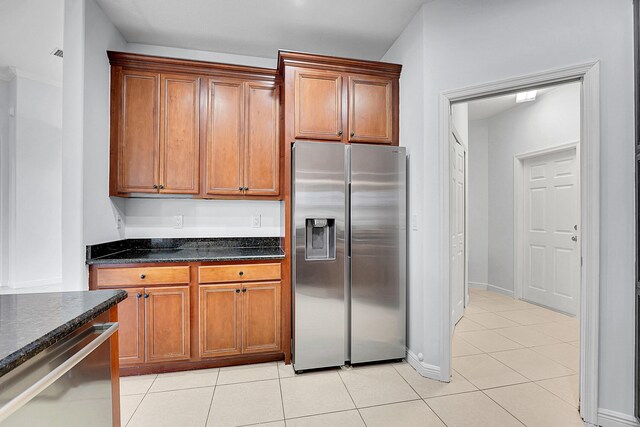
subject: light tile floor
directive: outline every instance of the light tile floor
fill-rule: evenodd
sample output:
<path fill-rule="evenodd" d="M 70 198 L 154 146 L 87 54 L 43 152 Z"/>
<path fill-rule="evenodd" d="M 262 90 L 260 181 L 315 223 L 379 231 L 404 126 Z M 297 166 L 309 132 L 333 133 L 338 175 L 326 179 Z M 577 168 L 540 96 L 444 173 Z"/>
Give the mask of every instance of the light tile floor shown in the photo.
<path fill-rule="evenodd" d="M 491 292 L 470 289 L 471 303 L 455 329 L 453 345 L 453 378 L 449 384 L 423 378 L 405 362 L 326 370 L 295 375 L 291 367 L 280 362 L 156 375 L 121 378 L 122 425 L 129 427 L 161 426 L 198 427 L 258 425 L 269 426 L 528 426 L 560 427 L 583 425 L 578 413 L 579 327 L 577 319 Z"/>

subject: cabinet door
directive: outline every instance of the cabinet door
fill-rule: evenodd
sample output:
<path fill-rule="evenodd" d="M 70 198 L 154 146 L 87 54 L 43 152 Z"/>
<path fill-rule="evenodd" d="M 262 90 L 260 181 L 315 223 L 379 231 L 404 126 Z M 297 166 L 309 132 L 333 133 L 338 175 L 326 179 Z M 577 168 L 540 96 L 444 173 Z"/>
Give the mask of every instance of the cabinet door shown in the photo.
<path fill-rule="evenodd" d="M 243 334 L 242 347 L 243 353 L 274 351 L 281 349 L 281 341 L 280 337 L 281 325 L 280 282 L 267 283 L 243 284 L 242 295 L 243 293 Z"/>
<path fill-rule="evenodd" d="M 199 190 L 199 103 L 199 93 L 200 79 L 194 76 L 174 75 L 161 75 L 161 82 L 160 172 L 160 193 L 187 194 L 197 194 Z"/>
<path fill-rule="evenodd" d="M 144 288 L 127 289 L 128 297 L 118 304 L 118 320 L 119 326 L 118 333 L 119 357 L 120 365 L 144 363 L 144 305 L 142 296 L 144 292 Z"/>
<path fill-rule="evenodd" d="M 349 142 L 360 142 L 389 144 L 393 143 L 393 79 L 373 77 L 349 76 Z"/>
<path fill-rule="evenodd" d="M 209 80 L 209 102 L 207 122 L 206 194 L 213 195 L 241 195 L 243 184 L 242 170 L 243 160 L 242 146 L 243 110 L 243 83 L 235 81 L 225 81 Z"/>
<path fill-rule="evenodd" d="M 200 285 L 199 292 L 199 303 L 200 357 L 210 357 L 240 354 L 242 350 L 241 312 L 242 308 L 241 301 L 241 284 L 226 284 L 224 285 Z"/>
<path fill-rule="evenodd" d="M 145 288 L 145 334 L 146 362 L 152 362 L 190 359 L 189 297 L 189 286 L 184 286 L 170 287 Z"/>
<path fill-rule="evenodd" d="M 135 71 L 123 70 L 121 78 L 122 86 L 122 93 L 118 131 L 118 163 L 117 188 L 118 192 L 125 193 L 137 192 L 142 193 L 154 193 L 158 191 L 159 169 L 159 74 Z"/>
<path fill-rule="evenodd" d="M 316 70 L 296 70 L 295 77 L 294 100 L 295 108 L 294 128 L 296 138 L 328 140 L 342 140 L 342 76 L 338 73 Z"/>
<path fill-rule="evenodd" d="M 245 195 L 279 195 L 279 170 L 278 111 L 278 93 L 274 84 L 257 82 L 246 82 L 245 91 L 244 164 L 244 179 Z"/>

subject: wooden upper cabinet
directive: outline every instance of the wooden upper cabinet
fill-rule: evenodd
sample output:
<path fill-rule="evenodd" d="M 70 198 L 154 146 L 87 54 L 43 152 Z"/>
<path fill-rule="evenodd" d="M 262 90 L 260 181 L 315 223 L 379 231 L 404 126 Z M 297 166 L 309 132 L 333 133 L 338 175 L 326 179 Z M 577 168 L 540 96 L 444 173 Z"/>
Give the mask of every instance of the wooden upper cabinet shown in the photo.
<path fill-rule="evenodd" d="M 177 286 L 171 287 L 145 288 L 145 332 L 146 362 L 152 362 L 186 360 L 190 358 L 190 345 L 189 286 Z"/>
<path fill-rule="evenodd" d="M 245 194 L 271 196 L 279 194 L 279 170 L 280 160 L 278 134 L 279 111 L 278 96 L 278 90 L 274 84 L 263 82 L 245 82 L 245 98 L 244 155 L 243 179 L 245 190 Z"/>
<path fill-rule="evenodd" d="M 243 353 L 274 351 L 281 349 L 281 311 L 280 298 L 281 286 L 280 281 L 271 283 L 244 283 L 242 291 L 243 297 L 243 334 L 242 347 Z"/>
<path fill-rule="evenodd" d="M 242 81 L 209 80 L 209 106 L 207 122 L 206 161 L 206 194 L 213 195 L 242 195 L 244 186 L 242 173 L 243 157 L 242 147 L 244 113 L 243 102 L 243 96 L 244 86 Z"/>
<path fill-rule="evenodd" d="M 140 192 L 138 193 L 156 192 L 159 175 L 159 84 L 160 75 L 156 73 L 122 70 L 119 76 L 121 84 L 120 102 L 117 103 L 117 192 L 123 193 Z M 116 131 L 112 125 L 112 132 Z"/>
<path fill-rule="evenodd" d="M 240 354 L 242 350 L 242 336 L 241 323 L 242 319 L 241 290 L 241 284 L 227 284 L 223 285 L 199 285 L 199 309 L 200 357 L 213 357 Z"/>
<path fill-rule="evenodd" d="M 160 174 L 161 178 L 159 184 L 160 193 L 187 194 L 199 194 L 199 156 L 200 152 L 199 119 L 199 104 L 200 78 L 186 75 L 170 75 L 162 74 L 161 79 L 161 115 L 160 142 Z"/>
<path fill-rule="evenodd" d="M 341 140 L 343 131 L 342 108 L 342 74 L 334 72 L 317 70 L 296 69 L 295 74 L 294 103 L 294 118 L 295 138 L 317 140 Z"/>
<path fill-rule="evenodd" d="M 393 143 L 393 79 L 367 76 L 349 76 L 348 93 L 349 131 L 348 141 L 355 142 L 389 144 Z"/>
<path fill-rule="evenodd" d="M 398 64 L 335 57 L 298 52 L 279 51 L 278 67 L 283 93 L 283 138 L 286 143 L 292 143 L 295 139 L 326 141 L 340 141 L 344 143 L 361 143 L 399 145 L 399 82 L 402 66 Z"/>
<path fill-rule="evenodd" d="M 143 298 L 144 288 L 127 289 L 128 297 L 118 304 L 118 318 L 119 326 L 118 333 L 119 357 L 120 365 L 144 363 L 144 305 Z"/>

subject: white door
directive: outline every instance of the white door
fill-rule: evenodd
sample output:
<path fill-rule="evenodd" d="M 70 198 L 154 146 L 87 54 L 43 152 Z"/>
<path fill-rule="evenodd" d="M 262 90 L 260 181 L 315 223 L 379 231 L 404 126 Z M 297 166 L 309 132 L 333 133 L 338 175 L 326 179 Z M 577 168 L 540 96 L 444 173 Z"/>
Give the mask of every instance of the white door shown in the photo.
<path fill-rule="evenodd" d="M 579 307 L 580 259 L 580 244 L 579 240 L 580 220 L 578 177 L 579 171 L 576 148 L 524 160 L 524 278 L 523 295 L 524 299 L 570 314 L 577 315 Z"/>
<path fill-rule="evenodd" d="M 461 318 L 464 312 L 465 290 L 465 177 L 465 149 L 452 134 L 450 159 L 451 163 L 451 178 L 450 199 L 451 219 L 450 223 L 451 239 L 451 277 L 452 315 L 453 323 L 456 324 Z"/>

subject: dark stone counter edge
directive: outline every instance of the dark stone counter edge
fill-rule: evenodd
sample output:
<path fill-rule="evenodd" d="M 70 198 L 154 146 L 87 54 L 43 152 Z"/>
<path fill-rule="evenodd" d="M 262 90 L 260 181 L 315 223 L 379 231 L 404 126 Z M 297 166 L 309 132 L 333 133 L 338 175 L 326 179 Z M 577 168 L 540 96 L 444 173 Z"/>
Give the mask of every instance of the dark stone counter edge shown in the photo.
<path fill-rule="evenodd" d="M 280 249 L 281 253 L 276 255 L 259 255 L 237 256 L 200 257 L 182 257 L 178 256 L 174 257 L 161 257 L 155 258 L 151 257 L 137 258 L 109 258 L 109 257 L 90 259 L 86 260 L 87 265 L 129 264 L 144 263 L 178 263 L 201 262 L 241 261 L 266 260 L 280 260 L 285 258 L 284 252 Z"/>
<path fill-rule="evenodd" d="M 86 324 L 122 301 L 128 296 L 126 291 L 120 290 L 113 296 L 89 310 L 54 329 L 41 337 L 9 355 L 0 361 L 0 378 L 6 374 L 65 337 L 82 326 Z"/>

